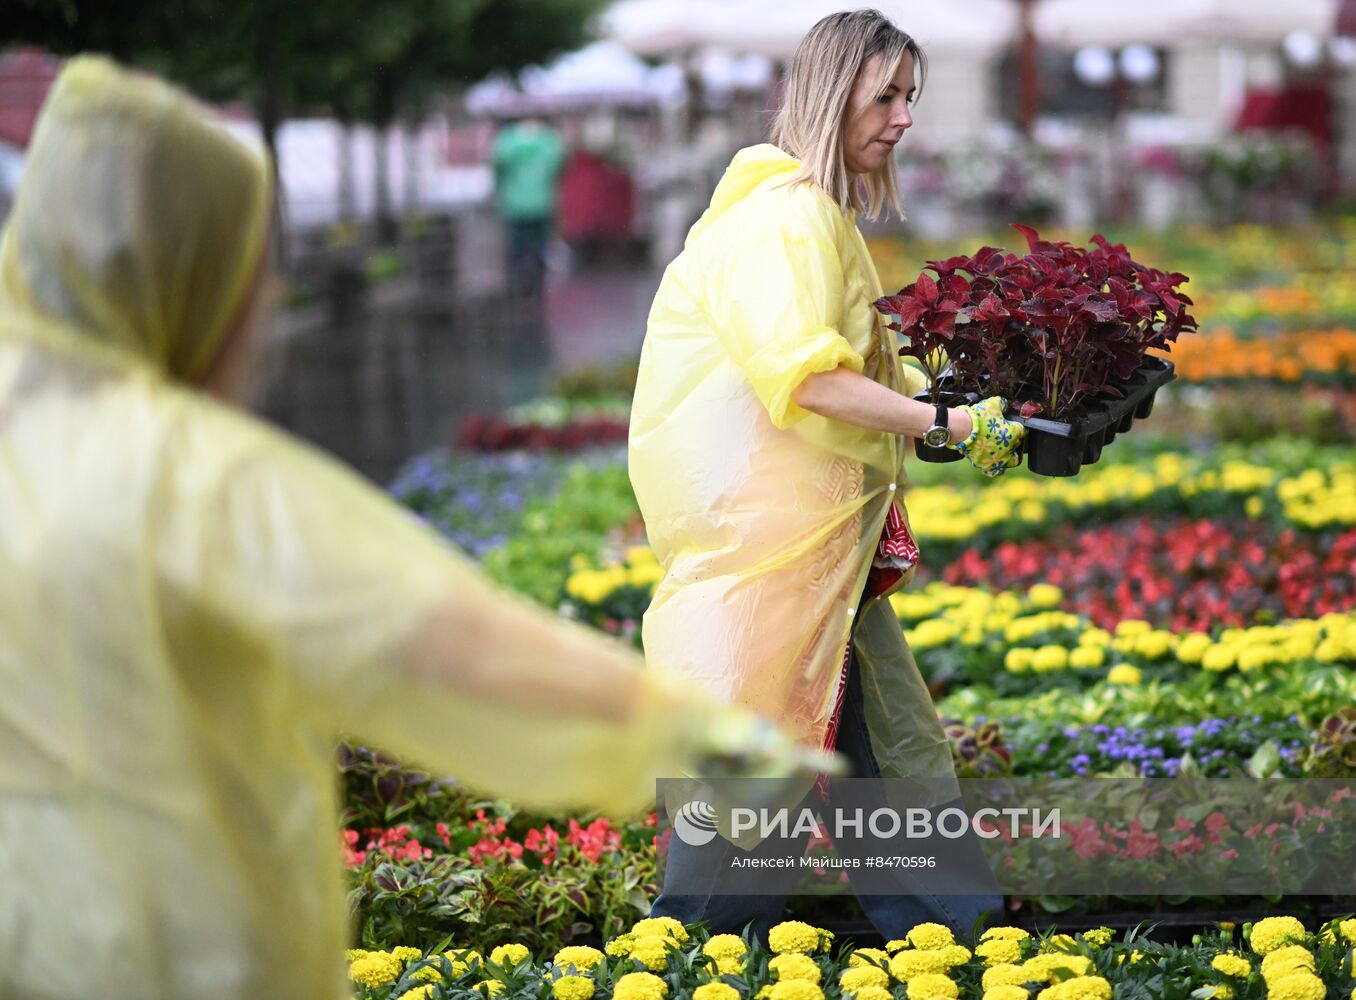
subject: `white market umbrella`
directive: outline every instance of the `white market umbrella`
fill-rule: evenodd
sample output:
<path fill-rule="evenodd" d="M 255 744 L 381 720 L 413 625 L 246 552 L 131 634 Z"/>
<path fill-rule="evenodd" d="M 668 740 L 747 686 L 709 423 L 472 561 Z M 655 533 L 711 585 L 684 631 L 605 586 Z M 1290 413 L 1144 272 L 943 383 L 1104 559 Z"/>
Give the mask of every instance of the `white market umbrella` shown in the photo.
<path fill-rule="evenodd" d="M 874 3 L 848 3 L 832 0 L 689 0 L 623 0 L 605 12 L 601 23 L 607 36 L 636 52 L 650 56 L 711 45 L 735 52 L 756 53 L 787 61 L 807 30 L 826 15 L 843 10 L 874 6 L 919 41 L 927 52 L 971 53 L 978 58 L 990 55 L 1016 38 L 1017 6 L 1014 0 L 878 0 Z"/>
<path fill-rule="evenodd" d="M 1288 34 L 1298 31 L 1322 38 L 1332 35 L 1340 0 L 1149 0 L 1123 4 L 1099 4 L 1084 0 L 1039 0 L 1034 9 L 1034 28 L 1040 43 L 1073 49 L 1088 46 L 1120 47 L 1134 43 L 1167 47 L 1188 43 L 1248 43 L 1279 44 Z"/>

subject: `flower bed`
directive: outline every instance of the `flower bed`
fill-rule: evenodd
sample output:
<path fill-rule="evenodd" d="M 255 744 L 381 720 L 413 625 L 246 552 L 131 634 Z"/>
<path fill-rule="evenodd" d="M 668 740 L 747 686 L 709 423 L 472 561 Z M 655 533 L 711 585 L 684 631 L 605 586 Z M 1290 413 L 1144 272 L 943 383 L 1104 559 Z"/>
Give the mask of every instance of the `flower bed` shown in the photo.
<path fill-rule="evenodd" d="M 599 948 L 574 946 L 545 952 L 539 961 L 528 946 L 510 937 L 492 949 L 395 947 L 388 951 L 350 951 L 349 974 L 363 1000 L 468 1000 L 488 997 L 569 1000 L 828 1000 L 1109 1000 L 1113 998 L 1217 998 L 1223 1000 L 1321 1000 L 1356 996 L 1352 967 L 1356 919 L 1333 918 L 1311 933 L 1297 918 L 1284 914 L 1244 924 L 1239 932 L 1230 923 L 1181 945 L 1152 941 L 1133 931 L 1120 938 L 1109 928 L 1036 936 L 1019 927 L 993 927 L 966 945 L 939 924 L 919 924 L 883 948 L 858 948 L 822 928 L 790 920 L 771 928 L 767 948 L 731 934 L 711 935 L 668 918 L 643 919 Z"/>
<path fill-rule="evenodd" d="M 942 578 L 949 584 L 1026 589 L 1043 583 L 1059 587 L 1068 595 L 1062 606 L 1105 629 L 1125 619 L 1145 619 L 1177 632 L 1236 627 L 1347 611 L 1356 606 L 1356 527 L 1342 532 L 1302 533 L 1289 528 L 1278 533 L 1265 523 L 1139 517 L 1080 530 L 1053 541 L 1004 542 L 989 550 L 970 547 L 943 569 Z"/>

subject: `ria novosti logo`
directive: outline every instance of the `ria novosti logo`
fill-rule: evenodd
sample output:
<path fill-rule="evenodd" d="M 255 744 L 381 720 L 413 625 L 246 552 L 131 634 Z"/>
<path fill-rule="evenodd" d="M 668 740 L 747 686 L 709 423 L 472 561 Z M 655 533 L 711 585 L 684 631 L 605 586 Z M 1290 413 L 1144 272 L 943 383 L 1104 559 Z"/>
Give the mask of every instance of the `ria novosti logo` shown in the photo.
<path fill-rule="evenodd" d="M 686 803 L 678 810 L 674 818 L 673 827 L 678 837 L 686 844 L 696 847 L 704 846 L 713 840 L 717 833 L 715 808 L 709 803 L 703 800 L 694 800 Z"/>

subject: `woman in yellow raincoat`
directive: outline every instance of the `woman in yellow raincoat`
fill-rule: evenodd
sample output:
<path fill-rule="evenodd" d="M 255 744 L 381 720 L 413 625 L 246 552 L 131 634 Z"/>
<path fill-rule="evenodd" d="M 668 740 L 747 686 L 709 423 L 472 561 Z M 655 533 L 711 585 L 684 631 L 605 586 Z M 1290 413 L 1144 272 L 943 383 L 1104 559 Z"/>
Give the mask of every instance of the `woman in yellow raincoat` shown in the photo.
<path fill-rule="evenodd" d="M 864 594 L 874 562 L 900 587 L 912 578 L 916 561 L 903 504 L 905 438 L 933 430 L 991 476 L 1014 464 L 1023 428 L 1002 418 L 1002 399 L 942 412 L 908 397 L 920 389 L 900 362 L 893 334 L 872 304 L 884 293 L 854 217 L 898 202 L 890 154 L 910 121 L 916 73 L 925 74 L 923 54 L 914 41 L 874 10 L 831 15 L 810 30 L 794 56 L 771 141 L 737 153 L 679 255 L 666 271 L 649 317 L 630 425 L 630 473 L 652 546 L 666 571 L 642 624 L 648 661 L 680 671 L 708 690 L 777 718 L 807 745 L 822 746 L 840 735 L 839 748 L 866 775 L 955 781 L 949 745 L 882 586 Z M 781 899 L 719 897 L 718 864 L 699 862 L 675 839 L 663 893 L 652 912 L 736 931 L 750 919 L 762 931 L 776 918 Z M 915 922 L 934 919 L 968 931 L 974 918 L 999 903 L 991 894 L 947 898 L 862 897 L 880 932 L 898 938 Z M 886 526 L 897 544 L 881 548 Z"/>
<path fill-rule="evenodd" d="M 785 773 L 807 760 L 790 740 L 656 670 L 619 644 L 506 595 L 399 506 L 330 459 L 197 390 L 238 393 L 267 285 L 271 180 L 266 160 L 233 139 L 178 90 L 94 58 L 78 58 L 64 69 L 41 116 L 0 249 L 0 762 L 0 998 L 320 998 L 347 995 L 341 960 L 347 941 L 335 795 L 334 736 L 347 731 L 525 805 L 635 811 L 652 799 L 655 778 L 705 768 Z"/>

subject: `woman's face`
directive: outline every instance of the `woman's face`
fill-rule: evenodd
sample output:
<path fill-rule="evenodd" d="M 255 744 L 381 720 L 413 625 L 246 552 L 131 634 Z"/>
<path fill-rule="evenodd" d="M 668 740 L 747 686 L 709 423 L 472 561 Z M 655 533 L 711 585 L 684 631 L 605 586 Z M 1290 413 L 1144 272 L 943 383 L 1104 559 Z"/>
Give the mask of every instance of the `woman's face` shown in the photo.
<path fill-rule="evenodd" d="M 914 62 L 910 53 L 904 52 L 893 78 L 880 93 L 874 91 L 875 83 L 881 71 L 882 56 L 873 56 L 859 72 L 850 95 L 847 118 L 844 127 L 844 158 L 848 171 L 857 176 L 881 169 L 889 161 L 895 145 L 912 122 L 910 107 L 914 93 Z"/>

